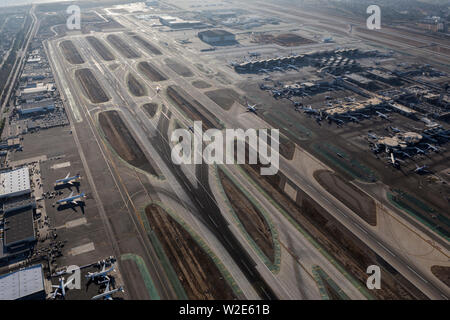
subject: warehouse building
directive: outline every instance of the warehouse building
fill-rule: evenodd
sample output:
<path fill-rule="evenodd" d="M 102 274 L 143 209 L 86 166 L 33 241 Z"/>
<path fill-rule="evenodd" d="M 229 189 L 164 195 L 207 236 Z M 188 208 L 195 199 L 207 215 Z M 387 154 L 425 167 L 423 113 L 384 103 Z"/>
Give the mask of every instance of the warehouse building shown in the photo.
<path fill-rule="evenodd" d="M 29 114 L 38 113 L 50 112 L 55 110 L 55 106 L 52 100 L 41 100 L 41 101 L 34 103 L 28 103 L 20 105 L 17 109 L 21 115 L 25 115 Z"/>
<path fill-rule="evenodd" d="M 203 41 L 211 45 L 221 45 L 232 44 L 236 42 L 236 39 L 235 35 L 227 31 L 223 30 L 208 30 L 206 31 L 200 32 L 198 33 L 198 37 Z"/>
<path fill-rule="evenodd" d="M 46 296 L 45 292 L 44 279 L 42 265 L 38 265 L 0 276 L 0 300 L 43 300 Z"/>
<path fill-rule="evenodd" d="M 6 172 L 0 173 L 0 198 L 10 198 L 27 194 L 31 193 L 30 179 L 28 167 L 24 167 Z"/>

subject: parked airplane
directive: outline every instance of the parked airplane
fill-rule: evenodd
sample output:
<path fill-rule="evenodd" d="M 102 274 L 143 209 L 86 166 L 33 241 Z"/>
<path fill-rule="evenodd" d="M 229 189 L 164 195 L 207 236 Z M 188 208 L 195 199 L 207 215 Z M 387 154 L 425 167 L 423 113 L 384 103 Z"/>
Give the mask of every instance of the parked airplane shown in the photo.
<path fill-rule="evenodd" d="M 72 277 L 68 280 L 70 281 L 65 282 L 65 280 L 62 276 L 60 279 L 59 277 L 59 285 L 52 285 L 53 288 L 55 288 L 55 290 L 51 295 L 50 297 L 53 299 L 57 299 L 55 298 L 59 296 L 65 297 L 66 293 L 66 288 L 70 283 L 74 281 L 75 277 Z"/>
<path fill-rule="evenodd" d="M 402 132 L 401 131 L 401 130 L 395 127 L 391 126 L 390 127 L 390 128 L 393 132 L 398 133 Z"/>
<path fill-rule="evenodd" d="M 403 162 L 400 160 L 395 158 L 394 153 L 391 152 L 389 158 L 391 163 L 395 168 L 399 168 L 400 166 L 400 162 Z"/>
<path fill-rule="evenodd" d="M 388 120 L 389 118 L 387 115 L 382 113 L 378 111 L 376 111 L 377 115 L 381 118 L 386 119 L 384 120 Z"/>
<path fill-rule="evenodd" d="M 287 67 L 288 68 L 298 71 L 300 69 L 294 65 L 290 64 L 288 64 Z"/>
<path fill-rule="evenodd" d="M 301 108 L 304 112 L 304 113 L 311 114 L 319 114 L 319 111 L 315 109 L 314 109 L 310 106 Z"/>
<path fill-rule="evenodd" d="M 425 170 L 427 169 L 427 166 L 425 165 L 420 167 L 416 165 L 416 170 L 415 168 L 414 172 L 419 174 L 423 173 L 427 173 L 429 171 Z"/>
<path fill-rule="evenodd" d="M 78 174 L 72 177 L 70 177 L 70 171 L 66 176 L 65 178 L 56 180 L 55 183 L 55 185 L 64 185 L 68 184 L 70 185 L 74 185 L 76 181 L 77 181 L 81 178 L 80 174 Z"/>
<path fill-rule="evenodd" d="M 113 263 L 109 269 L 106 269 L 106 262 L 103 260 L 104 261 L 100 262 L 102 265 L 102 269 L 101 271 L 92 273 L 90 271 L 85 277 L 91 281 L 94 281 L 98 279 L 103 280 L 109 281 L 110 280 L 108 276 L 108 274 L 114 271 L 115 269 Z"/>
<path fill-rule="evenodd" d="M 281 67 L 276 66 L 274 67 L 273 68 L 274 71 L 285 72 L 285 71 L 286 70 Z"/>
<path fill-rule="evenodd" d="M 255 114 L 257 114 L 258 109 L 257 109 L 256 105 L 257 106 L 256 104 L 254 105 L 249 104 L 248 100 L 246 103 L 247 103 L 247 112 L 251 112 Z"/>
<path fill-rule="evenodd" d="M 431 149 L 436 152 L 439 152 L 440 149 L 437 147 L 427 143 L 426 146 L 427 144 L 428 149 Z"/>
<path fill-rule="evenodd" d="M 82 193 L 78 195 L 73 196 L 73 190 L 69 196 L 69 197 L 64 198 L 57 201 L 57 204 L 61 205 L 70 204 L 78 204 L 79 201 L 80 203 L 85 196 L 85 193 Z"/>
<path fill-rule="evenodd" d="M 368 135 L 369 138 L 374 139 L 378 139 L 377 135 L 369 132 Z"/>
<path fill-rule="evenodd" d="M 425 151 L 417 147 L 415 147 L 416 153 L 419 154 L 425 154 Z"/>
<path fill-rule="evenodd" d="M 359 119 L 353 116 L 347 115 L 343 115 L 343 117 L 347 118 L 356 123 L 359 123 L 360 122 Z"/>
<path fill-rule="evenodd" d="M 108 281 L 105 291 L 101 294 L 95 296 L 90 299 L 93 300 L 97 300 L 101 299 L 108 300 L 113 300 L 113 299 L 112 295 L 117 292 L 124 292 L 123 286 L 116 289 L 110 290 L 110 282 Z"/>

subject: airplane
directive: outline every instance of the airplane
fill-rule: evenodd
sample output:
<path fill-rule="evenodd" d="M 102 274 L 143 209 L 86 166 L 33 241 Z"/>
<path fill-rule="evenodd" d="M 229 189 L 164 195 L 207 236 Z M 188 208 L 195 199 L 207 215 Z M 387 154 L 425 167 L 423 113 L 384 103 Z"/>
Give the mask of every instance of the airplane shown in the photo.
<path fill-rule="evenodd" d="M 361 113 L 354 113 L 355 115 L 360 116 L 366 119 L 369 119 L 370 117 L 371 116 Z"/>
<path fill-rule="evenodd" d="M 369 132 L 368 135 L 368 137 L 374 139 L 378 139 L 377 135 Z"/>
<path fill-rule="evenodd" d="M 427 166 L 425 165 L 420 167 L 416 165 L 416 170 L 415 168 L 414 172 L 419 174 L 429 172 L 425 169 L 427 169 Z"/>
<path fill-rule="evenodd" d="M 110 290 L 110 282 L 108 281 L 105 291 L 101 294 L 95 296 L 90 299 L 93 300 L 98 300 L 103 298 L 105 300 L 113 300 L 112 294 L 116 293 L 117 292 L 124 292 L 123 286 L 116 289 Z"/>
<path fill-rule="evenodd" d="M 65 282 L 65 280 L 62 276 L 60 279 L 59 277 L 59 285 L 52 285 L 52 288 L 55 288 L 55 290 L 51 295 L 50 297 L 55 300 L 57 296 L 60 296 L 65 297 L 66 291 L 66 287 L 76 278 L 72 277 L 68 280 L 70 281 Z"/>
<path fill-rule="evenodd" d="M 283 93 L 279 90 L 272 90 L 272 94 L 274 98 L 281 97 Z"/>
<path fill-rule="evenodd" d="M 344 123 L 343 121 L 337 118 L 333 117 L 329 115 L 328 114 L 327 118 L 329 121 L 330 124 L 332 120 L 333 121 L 336 122 L 337 125 L 340 126 Z"/>
<path fill-rule="evenodd" d="M 337 155 L 341 158 L 345 159 L 344 155 L 343 155 L 340 153 L 336 153 L 336 155 Z"/>
<path fill-rule="evenodd" d="M 395 127 L 391 126 L 390 127 L 390 128 L 393 132 L 398 133 L 402 132 L 401 131 L 401 130 Z"/>
<path fill-rule="evenodd" d="M 74 182 L 80 179 L 81 178 L 80 174 L 78 174 L 72 177 L 70 177 L 70 171 L 66 176 L 65 178 L 56 180 L 55 183 L 55 185 L 60 185 L 64 184 L 74 185 Z"/>
<path fill-rule="evenodd" d="M 78 195 L 73 196 L 73 190 L 69 196 L 69 197 L 64 198 L 57 201 L 56 203 L 60 205 L 71 204 L 77 204 L 82 201 L 81 199 L 85 197 L 85 193 L 84 192 Z"/>
<path fill-rule="evenodd" d="M 281 67 L 276 66 L 272 68 L 274 69 L 272 70 L 276 71 L 285 72 L 285 71 L 286 70 Z"/>
<path fill-rule="evenodd" d="M 270 73 L 270 70 L 266 69 L 259 69 L 259 71 L 263 73 L 268 73 L 266 74 Z"/>
<path fill-rule="evenodd" d="M 345 117 L 349 119 L 354 122 L 358 123 L 360 122 L 359 119 L 353 116 L 347 115 L 342 115 Z"/>
<path fill-rule="evenodd" d="M 384 120 L 388 120 L 389 118 L 387 115 L 382 113 L 378 111 L 376 111 L 377 115 L 381 118 L 386 119 Z"/>
<path fill-rule="evenodd" d="M 315 109 L 314 109 L 310 106 L 306 107 L 302 107 L 301 109 L 305 112 L 303 113 L 312 114 L 319 114 L 319 111 Z"/>
<path fill-rule="evenodd" d="M 94 272 L 94 273 L 89 272 L 85 277 L 91 281 L 93 281 L 97 279 L 103 279 L 101 280 L 109 281 L 110 279 L 108 276 L 109 273 L 115 271 L 115 268 L 113 264 L 111 266 L 109 269 L 106 269 L 106 261 L 104 260 L 100 262 L 98 262 L 102 264 L 102 270 L 98 272 Z"/>
<path fill-rule="evenodd" d="M 416 153 L 419 154 L 425 154 L 425 151 L 417 147 L 415 147 Z"/>
<path fill-rule="evenodd" d="M 287 67 L 288 68 L 298 71 L 299 70 L 298 67 L 294 66 L 296 65 L 288 64 Z"/>
<path fill-rule="evenodd" d="M 249 104 L 248 100 L 247 102 L 246 100 L 247 106 L 247 112 L 251 112 L 255 114 L 257 114 L 258 109 L 256 107 L 257 105 L 256 104 L 254 105 Z"/>
<path fill-rule="evenodd" d="M 406 152 L 402 151 L 401 151 L 393 151 L 405 157 L 410 158 L 412 157 Z"/>
<path fill-rule="evenodd" d="M 428 149 L 431 149 L 436 152 L 439 152 L 440 149 L 437 147 L 427 143 L 426 146 L 427 144 Z"/>
<path fill-rule="evenodd" d="M 395 158 L 394 153 L 391 152 L 390 155 L 389 159 L 390 159 L 392 165 L 396 168 L 398 168 L 400 166 L 400 162 L 404 162 L 400 160 Z"/>

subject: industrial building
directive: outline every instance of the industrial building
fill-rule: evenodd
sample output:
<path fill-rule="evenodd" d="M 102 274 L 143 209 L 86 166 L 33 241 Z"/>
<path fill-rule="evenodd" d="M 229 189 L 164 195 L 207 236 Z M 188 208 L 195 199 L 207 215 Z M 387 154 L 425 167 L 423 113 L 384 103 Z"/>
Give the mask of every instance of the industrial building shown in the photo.
<path fill-rule="evenodd" d="M 30 179 L 28 166 L 10 171 L 1 173 L 0 176 L 0 198 L 10 198 L 19 196 L 31 193 Z"/>
<path fill-rule="evenodd" d="M 185 20 L 178 17 L 177 17 L 166 15 L 162 16 L 160 16 L 159 19 L 162 25 L 164 25 L 174 29 L 193 28 L 203 26 L 203 24 L 201 21 L 193 20 Z"/>
<path fill-rule="evenodd" d="M 42 265 L 36 265 L 31 267 L 0 276 L 0 300 L 43 300 L 46 296 L 45 291 L 43 271 Z"/>
<path fill-rule="evenodd" d="M 30 94 L 34 94 L 41 93 L 41 94 L 53 91 L 55 90 L 55 87 L 53 83 L 46 84 L 42 83 L 37 83 L 37 84 L 26 88 L 21 91 L 21 95 L 23 94 L 25 95 Z"/>
<path fill-rule="evenodd" d="M 53 100 L 41 100 L 41 101 L 33 103 L 28 103 L 20 105 L 17 109 L 21 115 L 33 114 L 34 113 L 48 112 L 53 111 L 55 110 L 55 106 Z"/>
<path fill-rule="evenodd" d="M 236 39 L 235 35 L 227 31 L 223 30 L 209 30 L 201 32 L 198 33 L 198 37 L 203 41 L 211 45 L 221 45 L 235 43 Z"/>

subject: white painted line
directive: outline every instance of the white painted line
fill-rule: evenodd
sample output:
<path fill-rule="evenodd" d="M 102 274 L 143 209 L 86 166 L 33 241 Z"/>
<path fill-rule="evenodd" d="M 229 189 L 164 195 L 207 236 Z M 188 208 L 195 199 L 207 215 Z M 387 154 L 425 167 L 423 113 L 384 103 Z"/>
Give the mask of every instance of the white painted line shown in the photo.
<path fill-rule="evenodd" d="M 90 242 L 90 243 L 76 247 L 75 247 L 70 250 L 69 251 L 69 255 L 74 256 L 89 252 L 96 250 L 93 242 Z"/>
<path fill-rule="evenodd" d="M 73 220 L 68 222 L 65 224 L 65 228 L 69 229 L 72 228 L 82 225 L 87 223 L 87 222 L 86 218 L 81 218 L 79 219 Z"/>
<path fill-rule="evenodd" d="M 63 163 L 56 164 L 52 166 L 51 165 L 51 169 L 55 169 L 54 170 L 63 168 L 70 167 L 71 163 L 69 162 L 65 162 Z"/>

